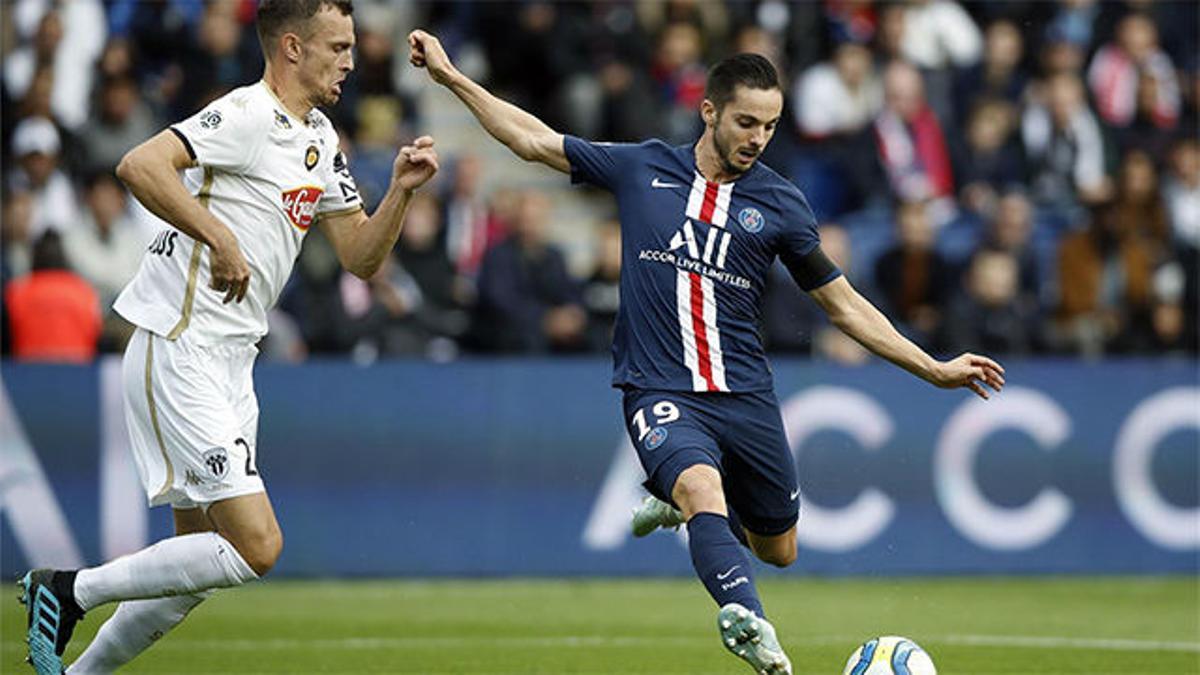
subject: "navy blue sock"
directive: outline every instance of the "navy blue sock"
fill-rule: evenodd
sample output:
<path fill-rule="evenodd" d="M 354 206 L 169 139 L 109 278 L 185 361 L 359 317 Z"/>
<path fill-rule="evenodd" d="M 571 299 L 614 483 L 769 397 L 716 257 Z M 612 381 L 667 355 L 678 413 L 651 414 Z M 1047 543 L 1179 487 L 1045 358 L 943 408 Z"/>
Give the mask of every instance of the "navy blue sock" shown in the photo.
<path fill-rule="evenodd" d="M 749 549 L 750 547 L 747 536 L 739 517 L 736 512 L 731 507 L 727 505 L 728 519 L 730 530 L 741 545 Z"/>
<path fill-rule="evenodd" d="M 728 519 L 721 515 L 708 512 L 695 514 L 688 522 L 689 547 L 694 568 L 698 576 L 719 607 L 736 601 L 762 618 L 763 609 L 754 583 L 750 560 L 731 531 Z"/>

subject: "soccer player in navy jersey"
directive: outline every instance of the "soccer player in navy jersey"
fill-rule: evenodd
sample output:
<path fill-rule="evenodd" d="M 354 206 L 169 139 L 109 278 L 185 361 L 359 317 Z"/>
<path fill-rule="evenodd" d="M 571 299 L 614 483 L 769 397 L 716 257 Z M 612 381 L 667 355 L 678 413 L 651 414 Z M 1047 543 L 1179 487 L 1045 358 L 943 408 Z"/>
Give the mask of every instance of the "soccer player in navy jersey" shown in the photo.
<path fill-rule="evenodd" d="M 738 54 L 712 67 L 700 113 L 706 128 L 697 143 L 672 147 L 656 139 L 637 144 L 594 143 L 556 132 L 532 115 L 496 97 L 455 69 L 436 37 L 419 30 L 409 34 L 410 60 L 458 97 L 491 135 L 526 161 L 536 161 L 616 194 L 622 235 L 621 300 L 613 337 L 614 386 L 623 389 L 626 425 L 648 477 L 649 499 L 634 513 L 634 534 L 686 523 L 691 557 L 697 574 L 719 607 L 718 625 L 724 645 L 762 674 L 792 673 L 791 665 L 762 609 L 743 544 L 763 561 L 783 568 L 797 556 L 798 477 L 773 390 L 771 373 L 757 332 L 764 281 L 777 255 L 838 327 L 876 354 L 939 387 L 968 388 L 983 398 L 1004 385 L 1003 368 L 989 358 L 968 353 L 942 363 L 902 336 L 882 314 L 858 293 L 821 250 L 815 219 L 799 189 L 757 160 L 780 121 L 783 99 L 774 67 L 760 55 Z"/>

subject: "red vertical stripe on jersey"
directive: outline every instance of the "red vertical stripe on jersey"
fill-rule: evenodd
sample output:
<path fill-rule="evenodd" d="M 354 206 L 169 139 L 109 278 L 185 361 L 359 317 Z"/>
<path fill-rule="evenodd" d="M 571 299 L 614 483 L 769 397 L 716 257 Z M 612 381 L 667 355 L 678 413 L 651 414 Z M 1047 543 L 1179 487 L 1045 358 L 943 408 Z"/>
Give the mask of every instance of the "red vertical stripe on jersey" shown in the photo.
<path fill-rule="evenodd" d="M 719 188 L 718 184 L 710 181 L 706 181 L 706 185 L 705 192 L 699 218 L 703 222 L 711 224 L 713 221 L 713 216 L 715 209 Z"/>
<path fill-rule="evenodd" d="M 689 272 L 691 293 L 691 308 L 692 322 L 698 359 L 698 367 L 700 375 L 704 378 L 708 391 L 719 391 L 712 377 L 712 365 L 703 313 L 704 301 L 700 275 Z M 707 209 L 709 202 L 707 195 L 705 202 Z"/>

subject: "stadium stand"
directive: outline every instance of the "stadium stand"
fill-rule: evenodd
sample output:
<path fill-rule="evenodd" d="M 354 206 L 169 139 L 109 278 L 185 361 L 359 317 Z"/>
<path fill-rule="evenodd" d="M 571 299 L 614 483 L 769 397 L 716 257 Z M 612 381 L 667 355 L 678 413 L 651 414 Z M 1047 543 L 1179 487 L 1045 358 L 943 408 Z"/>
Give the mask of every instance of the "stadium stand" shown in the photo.
<path fill-rule="evenodd" d="M 423 231 L 401 241 L 387 270 L 369 283 L 357 283 L 329 264 L 328 248 L 315 228 L 271 324 L 281 333 L 263 348 L 266 357 L 294 361 L 312 354 L 353 354 L 360 362 L 397 355 L 445 359 L 479 350 L 533 353 L 607 349 L 603 316 L 613 307 L 582 310 L 616 274 L 603 254 L 615 208 L 607 197 L 572 188 L 546 170 L 516 163 L 436 87 L 426 86 L 407 64 L 404 35 L 415 26 L 434 29 L 468 73 L 561 130 L 601 140 L 686 139 L 696 136 L 706 64 L 737 50 L 758 50 L 779 67 L 788 99 L 783 121 L 764 160 L 805 190 L 818 216 L 846 234 L 860 286 L 888 306 L 875 281 L 895 277 L 900 213 L 919 204 L 928 217 L 936 274 L 918 312 L 892 313 L 923 346 L 947 352 L 975 347 L 981 337 L 961 328 L 979 319 L 979 287 L 1017 272 L 1012 311 L 1023 338 L 984 341 L 993 354 L 1197 353 L 1197 220 L 1200 209 L 1197 90 L 1200 79 L 1194 2 L 823 2 L 426 2 L 358 0 L 357 69 L 331 116 L 344 134 L 351 166 L 369 202 L 380 197 L 396 144 L 427 132 L 437 137 L 446 167 L 420 205 Z M 252 77 L 261 68 L 252 0 L 77 0 L 63 5 L 37 0 L 3 2 L 3 283 L 6 289 L 28 279 L 32 245 L 48 230 L 62 234 L 71 267 L 96 288 L 105 327 L 93 337 L 100 352 L 122 350 L 124 332 L 108 306 L 135 238 L 145 247 L 163 225 L 130 198 L 113 214 L 105 176 L 130 146 Z M 534 200 L 546 208 L 545 237 L 584 296 L 572 290 L 570 318 L 531 321 L 533 325 L 560 325 L 558 338 L 480 341 L 480 325 L 494 324 L 497 274 L 480 274 L 520 231 L 522 205 Z M 823 359 L 855 351 L 821 349 L 815 333 L 783 339 L 788 330 L 820 330 L 796 293 L 768 302 L 763 327 L 772 347 Z M 526 296 L 519 302 L 537 315 L 563 304 Z M 13 349 L 6 324 L 5 354 L 21 358 Z"/>

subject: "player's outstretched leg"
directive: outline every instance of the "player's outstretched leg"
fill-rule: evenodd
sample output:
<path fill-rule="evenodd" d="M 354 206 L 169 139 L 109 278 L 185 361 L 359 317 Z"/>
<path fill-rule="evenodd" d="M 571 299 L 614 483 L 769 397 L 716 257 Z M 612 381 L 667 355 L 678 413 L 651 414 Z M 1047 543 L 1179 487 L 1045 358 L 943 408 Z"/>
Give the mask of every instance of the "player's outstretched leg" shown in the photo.
<path fill-rule="evenodd" d="M 111 673 L 127 664 L 166 635 L 196 607 L 214 592 L 210 590 L 191 594 L 121 602 L 115 611 L 101 627 L 83 652 L 67 669 L 68 675 Z M 216 527 L 203 508 L 189 505 L 172 507 L 176 536 L 217 531 Z"/>
<path fill-rule="evenodd" d="M 731 603 L 722 607 L 718 614 L 718 626 L 724 644 L 728 650 L 748 663 L 761 675 L 791 675 L 792 669 L 791 664 L 779 643 L 773 626 L 766 620 L 740 604 Z"/>
<path fill-rule="evenodd" d="M 633 510 L 632 519 L 632 532 L 635 537 L 644 537 L 659 528 L 668 529 L 676 529 L 685 522 L 682 512 L 663 501 L 651 495 L 646 497 L 640 505 Z"/>
<path fill-rule="evenodd" d="M 113 614 L 101 627 L 92 641 L 81 655 L 66 669 L 67 675 L 102 675 L 115 672 L 157 642 L 184 619 L 194 608 L 211 595 L 212 590 L 199 593 L 170 597 L 127 601 L 121 603 Z"/>
<path fill-rule="evenodd" d="M 754 667 L 756 672 L 777 675 L 791 672 L 790 667 L 774 635 L 774 630 L 766 620 L 753 577 L 750 557 L 732 532 L 729 520 L 724 514 L 725 500 L 720 475 L 714 467 L 706 465 L 693 465 L 679 474 L 672 492 L 673 499 L 689 517 L 687 524 L 689 549 L 696 574 L 721 610 L 718 621 L 722 642 L 731 651 Z"/>
<path fill-rule="evenodd" d="M 61 675 L 62 656 L 75 624 L 85 611 L 108 602 L 190 594 L 210 589 L 236 586 L 258 578 L 258 574 L 243 558 L 236 548 L 218 533 L 209 532 L 172 537 L 135 553 L 118 558 L 98 567 L 74 571 L 33 570 L 22 580 L 29 609 L 30 659 L 39 675 Z"/>
<path fill-rule="evenodd" d="M 75 576 L 74 572 L 62 572 L 46 569 L 36 569 L 27 573 L 20 582 L 22 593 L 20 600 L 27 607 L 27 621 L 28 661 L 39 675 L 60 675 L 63 671 L 62 656 L 76 624 L 83 616 L 83 612 L 75 602 L 72 588 Z"/>

